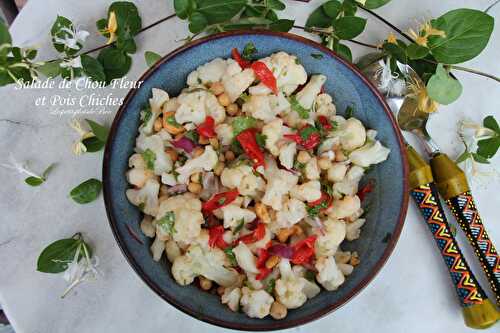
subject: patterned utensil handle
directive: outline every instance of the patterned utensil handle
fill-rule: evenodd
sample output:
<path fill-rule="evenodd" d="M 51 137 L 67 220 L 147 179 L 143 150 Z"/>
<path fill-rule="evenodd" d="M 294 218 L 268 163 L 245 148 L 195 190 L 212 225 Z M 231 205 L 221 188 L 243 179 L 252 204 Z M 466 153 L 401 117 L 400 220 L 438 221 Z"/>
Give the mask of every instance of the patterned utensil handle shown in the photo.
<path fill-rule="evenodd" d="M 453 214 L 473 247 L 476 254 L 487 277 L 492 289 L 496 296 L 496 302 L 500 306 L 500 257 L 495 248 L 492 242 L 489 238 L 473 199 L 470 191 L 467 191 L 447 200 L 446 201 Z"/>
<path fill-rule="evenodd" d="M 444 214 L 443 209 L 439 200 L 437 188 L 434 183 L 428 183 L 414 188 L 411 193 L 433 236 L 444 260 L 447 266 L 460 301 L 463 307 L 467 307 L 476 304 L 482 304 L 487 298 L 464 258 L 456 241 L 452 234 L 448 223 Z"/>

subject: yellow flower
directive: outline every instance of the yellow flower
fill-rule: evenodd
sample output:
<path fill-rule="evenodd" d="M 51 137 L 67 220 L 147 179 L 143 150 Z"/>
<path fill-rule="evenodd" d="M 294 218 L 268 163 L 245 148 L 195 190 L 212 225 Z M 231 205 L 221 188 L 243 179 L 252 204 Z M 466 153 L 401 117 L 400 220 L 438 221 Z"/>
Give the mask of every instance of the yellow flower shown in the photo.
<path fill-rule="evenodd" d="M 386 39 L 388 43 L 397 44 L 397 40 L 395 35 L 391 32 L 387 37 L 387 39 Z"/>
<path fill-rule="evenodd" d="M 115 13 L 112 10 L 109 15 L 107 27 L 105 30 L 106 33 L 109 33 L 109 38 L 106 44 L 109 44 L 115 41 L 116 37 L 116 32 L 118 27 Z"/>
<path fill-rule="evenodd" d="M 427 47 L 428 37 L 431 36 L 437 36 L 446 37 L 446 35 L 444 31 L 432 27 L 432 25 L 428 22 L 424 22 L 424 23 L 420 25 L 419 33 L 415 32 L 413 29 L 409 29 L 409 34 L 415 41 L 415 43 L 421 46 Z"/>
<path fill-rule="evenodd" d="M 411 78 L 409 84 L 409 88 L 410 92 L 407 97 L 414 97 L 417 101 L 417 106 L 419 111 L 427 113 L 432 113 L 436 111 L 439 105 L 436 101 L 432 100 L 428 95 L 426 87 L 420 79 Z"/>
<path fill-rule="evenodd" d="M 87 147 L 83 144 L 83 140 L 96 136 L 90 131 L 84 130 L 80 122 L 76 119 L 72 119 L 69 124 L 71 128 L 75 130 L 78 134 L 79 135 L 79 139 L 74 141 L 72 146 L 72 150 L 75 155 L 80 155 L 86 152 L 87 151 Z"/>
<path fill-rule="evenodd" d="M 437 36 L 446 37 L 446 33 L 443 31 L 432 27 L 430 23 L 428 22 L 427 22 L 423 24 L 422 29 L 428 37 L 429 36 Z"/>

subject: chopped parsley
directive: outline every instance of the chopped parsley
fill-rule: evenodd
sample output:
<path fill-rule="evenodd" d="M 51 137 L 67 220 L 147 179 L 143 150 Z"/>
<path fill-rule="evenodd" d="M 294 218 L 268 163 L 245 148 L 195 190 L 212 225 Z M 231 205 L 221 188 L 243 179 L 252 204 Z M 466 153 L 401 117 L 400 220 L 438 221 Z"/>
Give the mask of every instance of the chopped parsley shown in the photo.
<path fill-rule="evenodd" d="M 318 53 L 312 53 L 309 55 L 315 59 L 322 59 L 323 57 L 323 55 Z"/>
<path fill-rule="evenodd" d="M 313 271 L 309 270 L 306 271 L 304 276 L 307 280 L 312 281 L 314 282 L 315 280 L 315 273 Z"/>
<path fill-rule="evenodd" d="M 148 148 L 142 153 L 142 157 L 144 160 L 148 169 L 153 170 L 154 168 L 156 158 L 156 154 L 151 150 Z"/>
<path fill-rule="evenodd" d="M 230 149 L 236 154 L 239 155 L 244 153 L 244 151 L 241 145 L 237 139 L 233 139 L 231 143 Z"/>
<path fill-rule="evenodd" d="M 229 260 L 231 265 L 234 266 L 238 266 L 238 264 L 235 255 L 233 251 L 233 247 L 226 247 L 228 248 L 224 249 L 224 252 Z"/>
<path fill-rule="evenodd" d="M 148 123 L 152 116 L 152 112 L 150 107 L 149 106 L 140 112 L 140 118 L 144 124 Z"/>
<path fill-rule="evenodd" d="M 300 130 L 299 134 L 302 140 L 304 141 L 308 140 L 310 136 L 314 133 L 318 132 L 318 129 L 312 126 L 308 126 L 306 127 L 305 127 L 301 130 Z"/>
<path fill-rule="evenodd" d="M 244 219 L 240 219 L 237 226 L 235 228 L 233 232 L 233 234 L 236 234 L 241 231 L 243 227 L 245 222 Z"/>
<path fill-rule="evenodd" d="M 248 61 L 252 61 L 254 56 L 255 56 L 258 51 L 254 44 L 252 42 L 248 42 L 245 46 L 241 55 L 243 59 L 244 59 Z"/>
<path fill-rule="evenodd" d="M 174 126 L 175 127 L 180 127 L 181 125 L 176 121 L 174 116 L 172 115 L 166 118 L 166 122 L 170 125 Z"/>
<path fill-rule="evenodd" d="M 168 235 L 173 235 L 176 231 L 174 227 L 175 219 L 175 213 L 173 212 L 167 212 L 162 218 L 156 221 L 157 225 L 166 233 L 170 234 Z"/>
<path fill-rule="evenodd" d="M 261 148 L 265 148 L 265 143 L 267 136 L 260 133 L 256 133 L 256 141 L 257 143 Z"/>
<path fill-rule="evenodd" d="M 145 203 L 143 202 L 141 202 L 138 206 L 138 207 L 140 211 L 144 211 L 145 207 Z"/>
<path fill-rule="evenodd" d="M 199 138 L 199 135 L 196 130 L 189 130 L 183 135 L 190 140 L 195 143 L 198 142 Z"/>
<path fill-rule="evenodd" d="M 292 95 L 289 99 L 290 104 L 293 111 L 297 112 L 301 119 L 308 119 L 309 117 L 309 111 L 310 110 L 306 109 L 300 105 L 296 98 L 296 95 Z"/>
<path fill-rule="evenodd" d="M 319 214 L 321 210 L 326 209 L 328 206 L 328 200 L 324 200 L 324 201 L 317 205 L 312 207 L 308 207 L 306 208 L 307 212 L 310 217 L 314 217 L 318 215 Z"/>
<path fill-rule="evenodd" d="M 220 205 L 224 205 L 224 204 L 226 200 L 226 199 L 227 198 L 223 197 L 219 199 L 218 198 L 217 203 Z"/>
<path fill-rule="evenodd" d="M 353 116 L 354 112 L 354 107 L 352 106 L 348 106 L 345 110 L 345 118 L 351 118 Z"/>
<path fill-rule="evenodd" d="M 301 163 L 296 160 L 295 160 L 293 168 L 296 170 L 300 171 L 304 169 L 306 165 L 303 163 Z"/>
<path fill-rule="evenodd" d="M 249 128 L 255 127 L 257 120 L 254 118 L 250 116 L 242 116 L 234 118 L 234 119 L 231 124 L 233 129 L 233 133 L 235 137 L 243 131 Z"/>
<path fill-rule="evenodd" d="M 270 278 L 268 282 L 265 289 L 269 294 L 272 294 L 274 290 L 275 286 L 275 282 L 276 282 L 274 278 Z"/>

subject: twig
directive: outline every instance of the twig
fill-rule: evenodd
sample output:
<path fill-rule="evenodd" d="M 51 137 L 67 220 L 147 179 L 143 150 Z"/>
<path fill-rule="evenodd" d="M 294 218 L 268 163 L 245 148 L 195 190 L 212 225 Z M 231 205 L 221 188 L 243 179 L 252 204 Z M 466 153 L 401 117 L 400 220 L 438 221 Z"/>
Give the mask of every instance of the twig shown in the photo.
<path fill-rule="evenodd" d="M 317 29 L 313 27 L 305 27 L 297 25 L 294 25 L 293 28 L 300 29 L 304 31 L 309 32 L 323 33 L 326 32 L 321 29 Z M 377 49 L 379 49 L 380 48 L 375 45 L 366 43 L 355 40 L 346 40 L 355 44 L 356 44 L 370 48 Z"/>
<path fill-rule="evenodd" d="M 356 3 L 358 7 L 370 14 L 387 25 L 397 32 L 409 41 L 414 43 L 415 42 L 409 35 L 405 33 L 400 29 L 384 18 L 373 11 L 365 7 L 358 3 Z"/>
<path fill-rule="evenodd" d="M 484 13 L 488 13 L 489 9 L 490 10 L 498 4 L 500 3 L 500 0 L 498 0 L 496 1 L 489 6 L 484 10 Z"/>
<path fill-rule="evenodd" d="M 461 66 L 453 65 L 446 65 L 448 66 L 452 69 L 466 72 L 481 76 L 500 82 L 500 78 L 492 74 L 487 73 L 477 70 Z M 428 59 L 423 58 L 422 60 L 426 61 L 426 62 L 435 64 L 439 64 L 438 62 Z"/>

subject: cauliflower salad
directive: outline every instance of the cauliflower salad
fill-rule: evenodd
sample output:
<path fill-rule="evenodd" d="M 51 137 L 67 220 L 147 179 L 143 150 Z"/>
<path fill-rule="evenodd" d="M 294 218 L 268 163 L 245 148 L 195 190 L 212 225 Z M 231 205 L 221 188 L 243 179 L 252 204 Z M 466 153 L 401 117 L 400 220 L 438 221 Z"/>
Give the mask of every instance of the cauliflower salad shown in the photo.
<path fill-rule="evenodd" d="M 159 261 L 164 254 L 170 263 L 173 277 L 179 285 L 188 285 L 195 282 L 204 290 L 214 290 L 232 311 L 242 311 L 251 318 L 263 318 L 269 315 L 278 320 L 286 317 L 288 310 L 297 308 L 319 293 L 322 287 L 328 291 L 336 291 L 361 261 L 356 252 L 342 251 L 342 242 L 356 240 L 364 223 L 362 201 L 371 184 L 359 189 L 359 183 L 367 168 L 388 159 L 389 150 L 376 139 L 376 130 L 368 129 L 355 117 L 337 115 L 332 97 L 322 89 L 327 77 L 321 74 L 308 75 L 298 59 L 282 51 L 260 59 L 255 58 L 256 48 L 249 42 L 241 54 L 234 48 L 230 59 L 217 58 L 199 67 L 188 75 L 186 88 L 175 98 L 163 90 L 154 88 L 148 104 L 141 113 L 141 123 L 134 153 L 130 158 L 126 177 L 131 186 L 126 193 L 129 201 L 144 213 L 140 226 L 143 233 L 152 239 L 151 251 L 154 260 Z"/>

